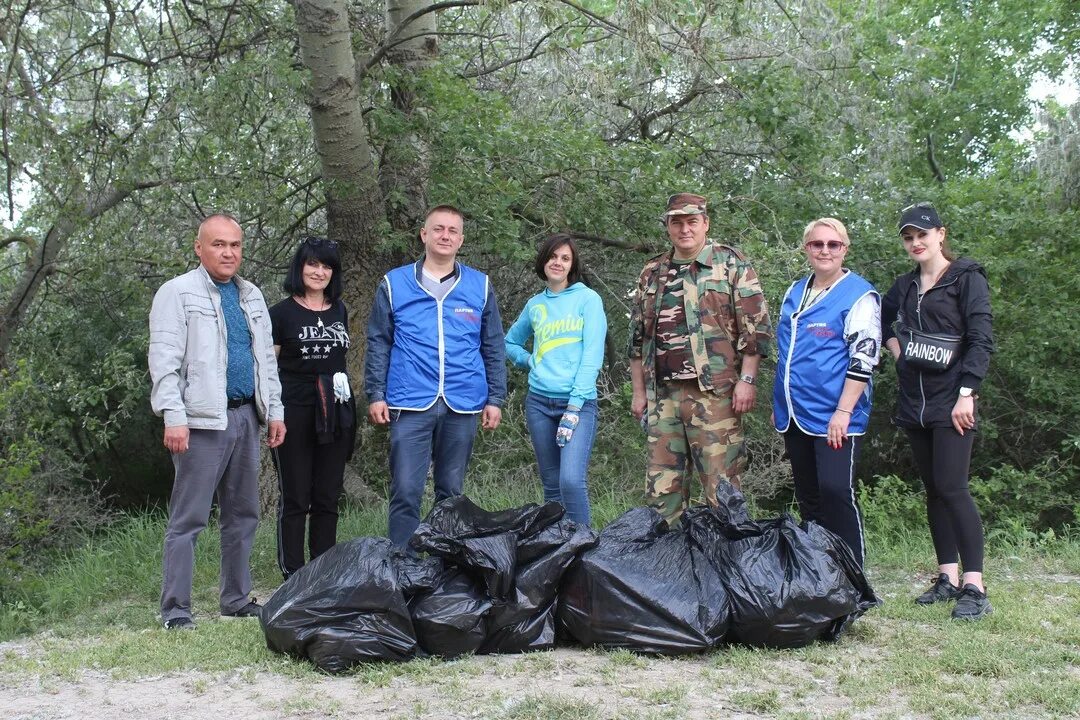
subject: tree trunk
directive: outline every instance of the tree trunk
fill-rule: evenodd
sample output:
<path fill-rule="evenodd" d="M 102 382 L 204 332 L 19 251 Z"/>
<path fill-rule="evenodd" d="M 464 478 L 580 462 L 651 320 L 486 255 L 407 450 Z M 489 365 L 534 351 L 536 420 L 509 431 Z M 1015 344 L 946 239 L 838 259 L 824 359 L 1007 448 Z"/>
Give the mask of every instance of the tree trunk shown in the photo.
<path fill-rule="evenodd" d="M 339 243 L 344 269 L 344 299 L 349 309 L 351 343 L 348 368 L 356 386 L 360 383 L 366 339 L 364 332 L 378 280 L 388 267 L 379 250 L 379 239 L 383 231 L 384 204 L 360 106 L 347 3 L 343 0 L 300 0 L 296 6 L 301 58 L 310 75 L 308 98 L 316 150 L 320 160 L 327 203 L 328 236 Z"/>
<path fill-rule="evenodd" d="M 347 3 L 343 0 L 298 0 L 296 10 L 301 58 L 310 75 L 308 98 L 316 150 L 320 160 L 327 205 L 328 236 L 339 243 L 344 271 L 344 300 L 349 310 L 350 350 L 348 356 L 348 367 L 354 390 L 360 395 L 363 383 L 363 363 L 366 346 L 366 324 L 378 285 L 383 275 L 400 262 L 400 257 L 388 250 L 381 240 L 388 230 L 384 199 L 360 105 L 357 66 L 353 53 Z M 370 493 L 362 483 L 350 482 L 346 490 L 348 497 L 363 501 Z M 353 462 L 361 478 L 365 475 L 361 460 L 367 453 L 357 451 Z M 358 402 L 359 420 L 363 417 L 364 402 Z"/>
<path fill-rule="evenodd" d="M 409 20 L 410 16 L 430 5 L 426 0 L 385 0 L 387 43 L 391 46 L 387 53 L 387 60 L 402 71 L 391 75 L 390 99 L 395 109 L 404 115 L 407 124 L 412 122 L 414 114 L 423 111 L 421 100 L 416 88 L 417 74 L 431 65 L 438 56 L 435 13 L 429 12 Z M 428 139 L 419 133 L 414 132 L 387 145 L 383 151 L 380 172 L 380 181 L 387 201 L 386 214 L 392 229 L 397 233 L 407 233 L 416 229 L 428 205 L 427 191 L 431 165 L 431 151 Z"/>

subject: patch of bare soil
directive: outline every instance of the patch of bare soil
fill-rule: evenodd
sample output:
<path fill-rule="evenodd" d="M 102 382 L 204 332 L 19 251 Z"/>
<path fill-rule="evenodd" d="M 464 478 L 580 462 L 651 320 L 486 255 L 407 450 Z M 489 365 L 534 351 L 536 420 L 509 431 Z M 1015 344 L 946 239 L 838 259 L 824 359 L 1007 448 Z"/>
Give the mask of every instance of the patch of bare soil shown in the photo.
<path fill-rule="evenodd" d="M 717 663 L 715 655 L 676 659 L 609 655 L 571 648 L 522 656 L 486 656 L 429 666 L 418 672 L 380 678 L 360 677 L 290 677 L 244 669 L 218 674 L 187 672 L 125 680 L 114 679 L 108 672 L 83 670 L 74 678 L 40 677 L 0 673 L 0 717 L 16 720 L 102 720 L 123 717 L 202 720 L 209 715 L 257 720 L 303 717 L 474 719 L 478 718 L 750 718 L 773 717 L 780 713 L 805 713 L 806 717 L 844 716 L 854 718 L 907 715 L 883 697 L 872 712 L 860 710 L 838 692 L 832 679 L 819 677 L 805 661 L 783 659 L 744 669 Z M 29 648 L 8 643 L 0 653 L 29 652 Z"/>

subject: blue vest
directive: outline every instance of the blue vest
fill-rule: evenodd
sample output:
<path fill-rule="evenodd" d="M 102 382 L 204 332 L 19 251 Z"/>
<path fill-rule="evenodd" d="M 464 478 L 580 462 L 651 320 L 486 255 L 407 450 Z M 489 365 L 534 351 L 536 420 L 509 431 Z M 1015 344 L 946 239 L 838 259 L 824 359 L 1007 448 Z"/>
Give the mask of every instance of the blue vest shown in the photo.
<path fill-rule="evenodd" d="M 458 263 L 458 279 L 443 300 L 437 300 L 421 286 L 416 277 L 417 265 L 402 266 L 391 271 L 385 276 L 393 315 L 394 337 L 388 367 L 386 400 L 391 409 L 422 410 L 431 407 L 441 395 L 451 410 L 463 413 L 481 412 L 487 401 L 488 391 L 485 367 L 480 352 L 482 316 L 488 293 L 488 278 L 480 272 Z"/>
<path fill-rule="evenodd" d="M 810 435 L 826 436 L 829 421 L 837 407 L 851 359 L 844 332 L 848 313 L 858 300 L 868 293 L 876 293 L 872 285 L 856 273 L 848 271 L 816 302 L 799 313 L 798 308 L 812 275 L 793 284 L 785 295 L 776 334 L 778 350 L 777 370 L 773 394 L 775 426 L 780 432 L 786 431 L 792 418 L 800 430 Z M 872 383 L 868 383 L 853 409 L 848 428 L 849 435 L 864 435 L 868 422 L 871 405 Z"/>

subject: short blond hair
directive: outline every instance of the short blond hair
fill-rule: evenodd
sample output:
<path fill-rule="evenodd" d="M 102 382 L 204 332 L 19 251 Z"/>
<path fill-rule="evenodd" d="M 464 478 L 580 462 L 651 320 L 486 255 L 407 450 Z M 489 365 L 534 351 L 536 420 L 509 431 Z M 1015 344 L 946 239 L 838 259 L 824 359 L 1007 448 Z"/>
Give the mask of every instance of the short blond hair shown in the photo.
<path fill-rule="evenodd" d="M 824 217 L 813 220 L 805 227 L 803 235 L 803 243 L 805 243 L 813 229 L 819 226 L 825 226 L 834 230 L 841 238 L 845 246 L 849 246 L 850 242 L 847 230 L 843 222 L 835 218 L 828 217 Z"/>

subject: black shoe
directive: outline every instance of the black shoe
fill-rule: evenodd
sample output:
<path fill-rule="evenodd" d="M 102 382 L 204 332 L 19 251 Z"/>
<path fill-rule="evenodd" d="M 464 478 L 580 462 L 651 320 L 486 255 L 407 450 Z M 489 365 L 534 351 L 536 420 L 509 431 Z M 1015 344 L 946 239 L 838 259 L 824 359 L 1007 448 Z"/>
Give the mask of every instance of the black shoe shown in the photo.
<path fill-rule="evenodd" d="M 993 609 L 985 592 L 979 590 L 974 584 L 968 583 L 963 588 L 952 612 L 952 619 L 969 620 L 977 620 L 992 613 Z"/>
<path fill-rule="evenodd" d="M 166 630 L 192 630 L 196 629 L 196 625 L 190 617 L 184 616 L 178 616 L 165 621 L 163 625 Z"/>
<path fill-rule="evenodd" d="M 262 606 L 253 599 L 244 606 L 233 612 L 220 614 L 224 618 L 259 618 Z"/>
<path fill-rule="evenodd" d="M 947 575 L 942 572 L 928 591 L 925 592 L 916 598 L 915 602 L 922 605 L 927 605 L 939 602 L 945 602 L 957 599 L 961 593 L 961 589 L 952 584 Z"/>

